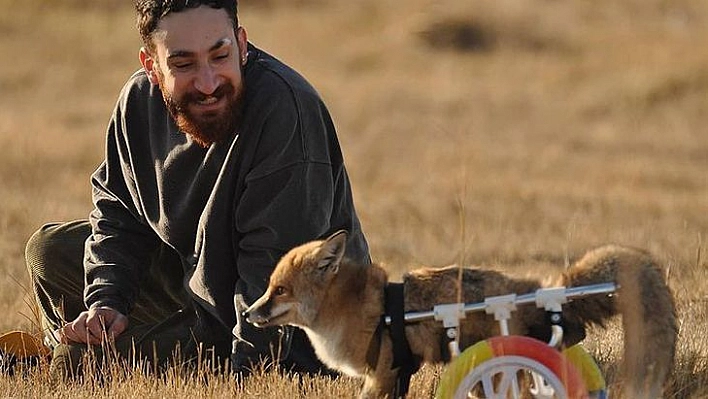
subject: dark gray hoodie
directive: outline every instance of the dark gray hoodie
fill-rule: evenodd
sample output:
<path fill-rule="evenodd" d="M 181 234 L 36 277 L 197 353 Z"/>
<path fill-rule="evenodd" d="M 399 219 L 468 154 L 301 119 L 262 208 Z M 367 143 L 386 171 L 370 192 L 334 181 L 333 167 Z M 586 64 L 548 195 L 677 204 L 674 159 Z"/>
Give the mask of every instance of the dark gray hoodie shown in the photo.
<path fill-rule="evenodd" d="M 128 315 L 136 296 L 141 275 L 149 264 L 151 255 L 162 241 L 179 253 L 184 269 L 185 287 L 198 304 L 230 329 L 236 322 L 233 300 L 235 292 L 242 294 L 247 301 L 253 301 L 264 292 L 270 274 L 279 258 L 292 247 L 343 228 L 350 232 L 347 257 L 369 263 L 368 248 L 355 211 L 349 182 L 333 123 L 319 95 L 298 73 L 259 49 L 249 45 L 249 58 L 244 73 L 245 90 L 242 121 L 230 139 L 203 148 L 179 131 L 167 110 L 159 88 L 150 84 L 144 72 L 136 72 L 123 88 L 108 128 L 105 160 L 92 177 L 94 209 L 90 216 L 93 233 L 87 242 L 85 264 L 87 283 L 85 294 L 86 306 L 108 305 Z"/>

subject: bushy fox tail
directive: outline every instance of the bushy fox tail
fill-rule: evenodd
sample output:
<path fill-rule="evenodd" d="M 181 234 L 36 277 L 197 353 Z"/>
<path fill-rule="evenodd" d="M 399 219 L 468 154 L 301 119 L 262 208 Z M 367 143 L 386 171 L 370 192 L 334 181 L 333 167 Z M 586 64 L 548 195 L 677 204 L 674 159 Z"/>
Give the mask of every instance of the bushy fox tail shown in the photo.
<path fill-rule="evenodd" d="M 617 314 L 621 314 L 624 333 L 624 351 L 623 374 L 625 378 L 625 393 L 627 397 L 655 398 L 660 396 L 665 382 L 673 366 L 677 334 L 677 323 L 673 296 L 663 276 L 662 270 L 654 258 L 645 251 L 621 246 L 610 245 L 595 249 L 589 252 L 564 273 L 562 282 L 566 287 L 611 282 L 616 282 L 619 286 L 617 293 L 611 296 L 597 295 L 573 301 L 564 307 L 564 316 L 568 321 L 587 325 L 592 324 L 604 325 L 604 321 Z"/>

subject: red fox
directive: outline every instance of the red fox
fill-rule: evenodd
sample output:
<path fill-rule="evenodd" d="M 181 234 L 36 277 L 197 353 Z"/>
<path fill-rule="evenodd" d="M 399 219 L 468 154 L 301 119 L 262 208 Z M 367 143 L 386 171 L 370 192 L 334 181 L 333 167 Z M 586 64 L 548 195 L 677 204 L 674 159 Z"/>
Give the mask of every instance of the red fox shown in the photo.
<path fill-rule="evenodd" d="M 323 240 L 313 241 L 292 249 L 280 260 L 271 276 L 267 292 L 245 311 L 246 319 L 257 326 L 290 325 L 302 328 L 307 334 L 321 360 L 330 367 L 351 376 L 364 377 L 365 381 L 361 397 L 393 397 L 398 369 L 392 369 L 393 353 L 391 337 L 378 327 L 384 312 L 384 289 L 388 282 L 387 272 L 379 265 L 354 264 L 344 257 L 346 232 L 340 231 Z M 625 337 L 625 391 L 632 397 L 655 397 L 659 395 L 673 365 L 677 333 L 676 313 L 673 298 L 656 261 L 645 251 L 614 245 L 609 245 L 592 250 L 565 272 L 546 285 L 569 287 L 617 281 L 621 287 L 615 296 L 598 295 L 570 302 L 563 307 L 564 329 L 564 344 L 571 345 L 583 339 L 585 326 L 591 324 L 601 325 L 615 314 L 622 314 Z M 514 293 L 521 294 L 533 292 L 545 285 L 536 279 L 512 277 L 497 271 L 466 267 L 461 275 L 457 267 L 418 269 L 403 275 L 405 312 L 432 310 L 435 305 L 458 302 L 458 289 L 462 288 L 462 301 L 467 303 L 482 302 L 486 297 Z M 445 352 L 445 330 L 439 322 L 432 320 L 406 324 L 405 334 L 413 354 L 423 362 L 450 361 L 450 354 Z M 520 307 L 509 322 L 510 333 L 541 338 L 550 330 L 544 310 L 529 305 Z M 489 315 L 479 312 L 470 314 L 460 322 L 460 348 L 499 334 L 498 323 Z M 370 358 L 372 342 L 380 342 L 373 367 Z"/>

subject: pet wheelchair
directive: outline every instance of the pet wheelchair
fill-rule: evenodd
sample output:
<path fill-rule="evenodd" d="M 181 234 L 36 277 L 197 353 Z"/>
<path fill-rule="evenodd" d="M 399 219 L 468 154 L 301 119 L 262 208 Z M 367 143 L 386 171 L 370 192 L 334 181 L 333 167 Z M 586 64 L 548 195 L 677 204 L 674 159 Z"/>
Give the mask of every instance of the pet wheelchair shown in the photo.
<path fill-rule="evenodd" d="M 434 307 L 432 311 L 408 312 L 404 314 L 405 323 L 433 319 L 442 322 L 449 340 L 448 344 L 453 360 L 442 373 L 436 394 L 437 399 L 486 398 L 491 399 L 524 398 L 547 399 L 586 398 L 607 399 L 605 379 L 592 357 L 578 344 L 561 351 L 557 349 L 562 341 L 561 312 L 563 303 L 592 295 L 612 295 L 617 287 L 613 282 L 569 288 L 561 287 L 539 289 L 533 293 L 521 295 L 512 294 L 485 298 L 484 302 L 467 304 L 463 303 L 442 304 Z M 535 304 L 550 313 L 552 335 L 548 343 L 533 338 L 509 334 L 508 321 L 517 305 Z M 461 320 L 469 313 L 482 311 L 492 315 L 499 324 L 501 335 L 478 342 L 461 352 L 457 338 L 457 329 Z"/>

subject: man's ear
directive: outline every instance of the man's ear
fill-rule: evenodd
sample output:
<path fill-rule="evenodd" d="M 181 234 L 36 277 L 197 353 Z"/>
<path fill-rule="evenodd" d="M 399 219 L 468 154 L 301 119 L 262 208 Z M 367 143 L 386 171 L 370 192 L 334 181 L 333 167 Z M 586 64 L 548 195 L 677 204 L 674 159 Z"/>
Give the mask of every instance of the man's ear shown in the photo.
<path fill-rule="evenodd" d="M 154 69 L 157 68 L 157 64 L 152 56 L 149 52 L 145 47 L 141 47 L 139 54 L 139 59 L 142 66 L 151 84 L 155 85 L 159 85 L 159 81 L 157 78 L 157 71 Z"/>
<path fill-rule="evenodd" d="M 335 274 L 337 273 L 345 252 L 347 237 L 347 232 L 343 230 L 340 230 L 329 237 L 324 241 L 319 251 L 318 269 L 323 270 L 328 270 Z"/>
<path fill-rule="evenodd" d="M 246 29 L 241 26 L 236 29 L 236 38 L 239 51 L 239 60 L 242 66 L 246 64 L 247 60 L 247 46 L 248 42 Z"/>

